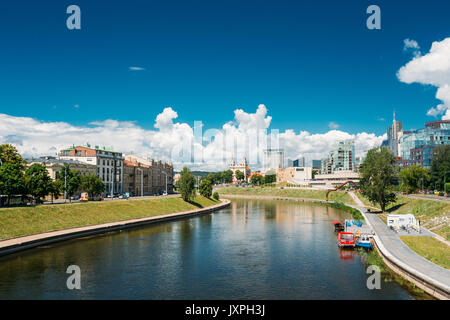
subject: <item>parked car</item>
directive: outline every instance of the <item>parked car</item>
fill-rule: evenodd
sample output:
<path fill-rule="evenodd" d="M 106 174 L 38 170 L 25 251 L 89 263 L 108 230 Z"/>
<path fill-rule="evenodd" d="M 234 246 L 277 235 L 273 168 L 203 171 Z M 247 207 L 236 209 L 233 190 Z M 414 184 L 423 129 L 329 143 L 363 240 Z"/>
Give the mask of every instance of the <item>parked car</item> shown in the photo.
<path fill-rule="evenodd" d="M 73 200 L 79 200 L 80 198 L 80 196 L 78 195 L 73 195 L 73 197 L 72 195 L 70 199 Z"/>

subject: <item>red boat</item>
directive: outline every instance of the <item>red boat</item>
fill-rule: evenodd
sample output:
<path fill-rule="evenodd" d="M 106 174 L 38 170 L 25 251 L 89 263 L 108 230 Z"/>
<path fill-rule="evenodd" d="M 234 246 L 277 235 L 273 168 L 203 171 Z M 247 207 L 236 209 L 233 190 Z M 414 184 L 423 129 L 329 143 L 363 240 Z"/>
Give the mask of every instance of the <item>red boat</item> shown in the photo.
<path fill-rule="evenodd" d="M 342 222 L 338 221 L 334 221 L 333 223 L 335 228 L 335 231 L 344 231 L 344 224 Z"/>
<path fill-rule="evenodd" d="M 339 232 L 338 235 L 337 242 L 339 247 L 355 247 L 355 237 L 353 233 L 345 232 Z"/>

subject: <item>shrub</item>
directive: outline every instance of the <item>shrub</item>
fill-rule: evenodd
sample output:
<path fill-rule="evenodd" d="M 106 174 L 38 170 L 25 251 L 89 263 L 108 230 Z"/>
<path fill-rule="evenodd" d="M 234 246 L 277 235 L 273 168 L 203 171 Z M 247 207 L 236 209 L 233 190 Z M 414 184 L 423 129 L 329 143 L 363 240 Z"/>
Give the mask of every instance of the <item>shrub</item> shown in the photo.
<path fill-rule="evenodd" d="M 218 192 L 214 192 L 213 197 L 215 200 L 219 200 L 219 196 Z"/>
<path fill-rule="evenodd" d="M 351 214 L 354 220 L 360 221 L 364 221 L 364 218 L 359 210 L 348 206 L 340 202 L 335 202 L 337 203 L 327 203 L 328 206 L 343 210 Z"/>

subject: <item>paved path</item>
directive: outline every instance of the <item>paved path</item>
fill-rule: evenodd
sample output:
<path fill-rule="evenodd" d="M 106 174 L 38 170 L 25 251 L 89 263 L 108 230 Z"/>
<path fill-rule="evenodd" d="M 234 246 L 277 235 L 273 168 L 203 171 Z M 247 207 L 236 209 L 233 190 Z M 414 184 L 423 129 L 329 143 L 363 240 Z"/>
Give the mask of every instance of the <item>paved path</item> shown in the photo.
<path fill-rule="evenodd" d="M 395 257 L 420 273 L 427 276 L 435 281 L 445 285 L 450 289 L 450 270 L 446 269 L 435 264 L 417 254 L 401 241 L 397 234 L 396 234 L 388 228 L 384 222 L 373 213 L 365 213 L 365 216 L 379 238 L 387 250 Z"/>

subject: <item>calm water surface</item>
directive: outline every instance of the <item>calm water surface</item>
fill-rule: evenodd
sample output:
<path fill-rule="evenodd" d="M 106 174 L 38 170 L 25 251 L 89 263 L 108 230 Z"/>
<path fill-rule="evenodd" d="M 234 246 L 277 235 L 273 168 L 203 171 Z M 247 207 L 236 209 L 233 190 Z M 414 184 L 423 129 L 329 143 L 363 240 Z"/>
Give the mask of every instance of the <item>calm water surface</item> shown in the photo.
<path fill-rule="evenodd" d="M 338 251 L 332 221 L 349 218 L 345 212 L 332 208 L 287 201 L 245 200 L 233 200 L 232 206 L 209 215 L 130 230 L 74 240 L 39 248 L 0 258 L 0 299 L 241 299 L 412 299 L 411 295 L 394 282 L 382 282 L 380 290 L 368 290 L 366 286 L 367 276 L 364 265 L 359 255 L 352 251 Z M 81 268 L 81 290 L 68 290 L 66 286 L 66 268 L 73 263 Z"/>

